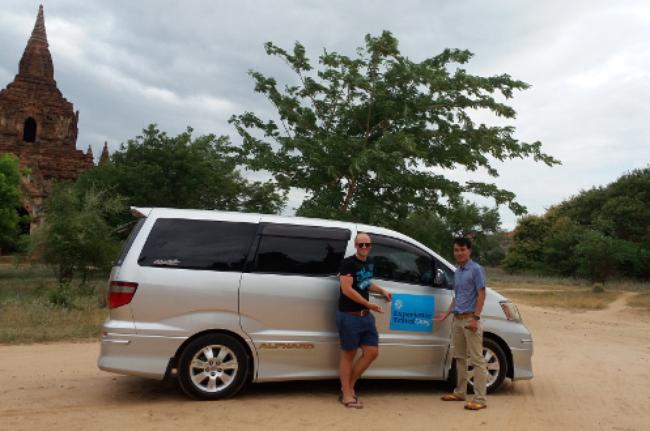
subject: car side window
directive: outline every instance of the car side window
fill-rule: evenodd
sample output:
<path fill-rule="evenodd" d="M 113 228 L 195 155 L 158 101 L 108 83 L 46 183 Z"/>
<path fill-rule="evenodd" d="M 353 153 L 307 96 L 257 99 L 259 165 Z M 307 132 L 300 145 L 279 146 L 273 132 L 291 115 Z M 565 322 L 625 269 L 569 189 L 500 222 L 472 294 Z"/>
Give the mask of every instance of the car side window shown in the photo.
<path fill-rule="evenodd" d="M 258 228 L 257 223 L 246 223 L 166 218 L 156 220 L 141 252 L 138 262 L 139 266 L 168 267 L 203 270 L 230 271 L 242 271 L 244 264 Z"/>
<path fill-rule="evenodd" d="M 402 241 L 386 237 L 372 235 L 373 245 L 370 256 L 372 257 L 375 267 L 374 271 L 377 278 L 393 281 L 429 286 L 433 286 L 436 273 L 436 260 L 426 252 L 414 246 Z"/>
<path fill-rule="evenodd" d="M 454 285 L 454 271 L 450 269 L 445 265 L 440 264 L 439 267 L 443 269 L 445 276 L 446 284 L 445 288 L 452 289 Z"/>
<path fill-rule="evenodd" d="M 253 272 L 304 275 L 317 276 L 332 275 L 337 273 L 350 236 L 350 231 L 346 229 L 313 227 L 294 225 L 267 224 L 263 229 L 253 267 Z"/>
<path fill-rule="evenodd" d="M 147 218 L 140 218 L 135 224 L 132 229 L 127 239 L 124 244 L 120 253 L 114 264 L 116 266 L 121 266 L 123 263 L 127 255 L 130 250 L 132 245 L 139 233 L 143 225 Z"/>

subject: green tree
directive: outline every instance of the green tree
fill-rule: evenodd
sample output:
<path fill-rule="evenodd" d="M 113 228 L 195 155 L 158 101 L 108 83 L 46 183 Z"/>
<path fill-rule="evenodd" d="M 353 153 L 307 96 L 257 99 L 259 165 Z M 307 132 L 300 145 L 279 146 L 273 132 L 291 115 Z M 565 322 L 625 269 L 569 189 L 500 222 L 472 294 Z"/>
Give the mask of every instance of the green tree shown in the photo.
<path fill-rule="evenodd" d="M 90 170 L 78 180 L 81 188 L 87 189 L 93 187 L 110 190 L 117 195 L 124 197 L 126 204 L 132 206 L 154 206 L 203 209 L 242 210 L 270 213 L 278 212 L 284 204 L 285 196 L 276 192 L 273 182 L 250 182 L 243 178 L 237 169 L 237 151 L 225 136 L 205 135 L 193 137 L 191 128 L 176 136 L 170 136 L 151 125 L 142 134 L 122 145 L 119 150 L 112 154 L 109 163 Z"/>
<path fill-rule="evenodd" d="M 307 197 L 298 210 L 299 215 L 344 219 L 396 227 L 413 212 L 428 211 L 441 214 L 447 205 L 456 206 L 462 202 L 464 192 L 493 198 L 497 205 L 506 204 L 518 215 L 526 209 L 514 200 L 516 195 L 489 182 L 455 181 L 442 174 L 447 169 L 484 170 L 494 177 L 499 175 L 492 161 L 531 157 L 550 166 L 560 162 L 541 151 L 541 142 L 525 143 L 514 138 L 514 127 L 476 124 L 472 117 L 475 112 L 484 111 L 506 119 L 515 118 L 515 110 L 502 101 L 513 96 L 514 91 L 526 89 L 528 85 L 505 74 L 488 77 L 472 75 L 459 66 L 451 72 L 452 66 L 466 64 L 473 55 L 468 51 L 447 49 L 438 55 L 416 63 L 400 53 L 397 39 L 388 31 L 377 37 L 366 35 L 365 44 L 354 58 L 333 52 L 324 52 L 319 58 L 319 70 L 314 70 L 302 44 L 296 43 L 291 53 L 269 42 L 265 45 L 266 53 L 281 58 L 295 72 L 296 83 L 280 87 L 275 79 L 252 71 L 256 91 L 266 96 L 277 110 L 278 120 L 265 120 L 250 112 L 232 116 L 231 121 L 243 139 L 242 154 L 244 162 L 250 169 L 270 172 L 281 187 L 306 190 Z"/>
<path fill-rule="evenodd" d="M 546 217 L 548 229 L 544 237 L 540 238 L 542 243 L 542 247 L 538 259 L 537 268 L 546 273 L 567 276 L 571 276 L 575 275 L 578 263 L 578 259 L 575 253 L 575 248 L 582 240 L 586 230 L 585 228 L 577 224 L 567 217 L 562 216 L 557 218 Z"/>
<path fill-rule="evenodd" d="M 0 156 L 0 249 L 14 247 L 18 239 L 20 217 L 17 210 L 20 204 L 20 172 L 18 159 L 13 154 L 4 154 Z"/>
<path fill-rule="evenodd" d="M 473 251 L 472 256 L 476 254 L 479 256 L 478 258 L 482 264 L 490 266 L 499 266 L 505 257 L 505 251 L 503 247 L 503 238 L 504 232 L 496 232 L 480 237 L 475 248 L 479 252 Z"/>
<path fill-rule="evenodd" d="M 650 278 L 650 168 L 634 170 L 625 174 L 607 186 L 587 190 L 551 208 L 542 216 L 533 218 L 537 224 L 526 218 L 521 219 L 517 227 L 513 244 L 504 262 L 507 269 L 534 270 L 552 274 L 584 276 L 596 281 L 602 281 L 615 274 L 634 277 Z"/>
<path fill-rule="evenodd" d="M 540 216 L 528 215 L 519 219 L 514 232 L 513 241 L 503 262 L 504 269 L 512 271 L 527 270 L 544 271 L 546 268 L 544 262 L 544 239 L 547 237 L 550 225 L 547 219 Z"/>
<path fill-rule="evenodd" d="M 469 236 L 474 238 L 472 257 L 483 264 L 496 265 L 500 262 L 504 255 L 499 238 L 500 217 L 497 210 L 493 208 L 480 207 L 466 200 L 454 207 L 447 207 L 443 212 L 443 216 L 430 212 L 425 211 L 412 213 L 397 227 L 400 231 L 418 240 L 448 259 L 453 261 L 452 246 L 454 238 L 461 236 Z"/>
<path fill-rule="evenodd" d="M 587 230 L 580 242 L 576 245 L 575 250 L 577 262 L 577 273 L 589 279 L 593 282 L 597 282 L 604 283 L 625 264 L 638 264 L 639 252 L 638 246 L 630 242 L 610 237 L 605 235 L 600 232 L 592 230 Z"/>
<path fill-rule="evenodd" d="M 59 283 L 63 285 L 72 281 L 75 275 L 80 276 L 82 286 L 90 272 L 94 270 L 108 270 L 118 253 L 120 244 L 107 220 L 112 215 L 125 212 L 125 208 L 122 200 L 109 195 L 106 191 L 97 190 L 92 188 L 83 190 L 70 183 L 60 183 L 55 185 L 46 202 L 46 215 L 44 224 L 35 235 L 34 247 L 42 257 L 43 261 L 54 268 Z"/>

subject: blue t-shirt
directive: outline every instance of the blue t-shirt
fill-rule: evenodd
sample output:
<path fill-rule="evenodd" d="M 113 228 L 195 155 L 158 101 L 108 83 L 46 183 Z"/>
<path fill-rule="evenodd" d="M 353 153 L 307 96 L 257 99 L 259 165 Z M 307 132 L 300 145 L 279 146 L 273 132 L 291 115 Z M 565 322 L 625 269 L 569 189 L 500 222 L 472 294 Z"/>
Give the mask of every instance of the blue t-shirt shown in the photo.
<path fill-rule="evenodd" d="M 478 295 L 478 289 L 484 289 L 486 286 L 484 270 L 479 264 L 470 259 L 465 265 L 458 267 L 455 272 L 454 279 L 454 285 L 455 301 L 453 313 L 469 313 L 474 312 Z"/>

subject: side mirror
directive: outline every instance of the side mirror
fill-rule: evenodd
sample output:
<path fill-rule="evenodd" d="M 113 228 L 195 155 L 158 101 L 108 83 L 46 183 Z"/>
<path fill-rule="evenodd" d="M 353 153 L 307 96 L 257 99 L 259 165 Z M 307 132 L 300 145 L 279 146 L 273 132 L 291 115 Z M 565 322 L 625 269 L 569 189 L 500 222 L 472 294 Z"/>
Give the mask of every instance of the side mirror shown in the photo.
<path fill-rule="evenodd" d="M 436 271 L 435 276 L 433 282 L 433 286 L 436 287 L 446 287 L 447 282 L 446 278 L 445 273 L 442 269 L 438 268 Z"/>

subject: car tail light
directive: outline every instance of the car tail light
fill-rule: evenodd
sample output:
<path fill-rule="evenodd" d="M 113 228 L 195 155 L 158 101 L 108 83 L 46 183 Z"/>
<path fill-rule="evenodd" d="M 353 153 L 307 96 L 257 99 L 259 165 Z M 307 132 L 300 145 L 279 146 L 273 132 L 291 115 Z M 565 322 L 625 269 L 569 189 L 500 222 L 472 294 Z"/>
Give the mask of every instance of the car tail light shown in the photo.
<path fill-rule="evenodd" d="M 130 303 L 135 293 L 139 283 L 122 281 L 111 281 L 109 286 L 108 303 L 109 309 L 113 309 Z"/>

